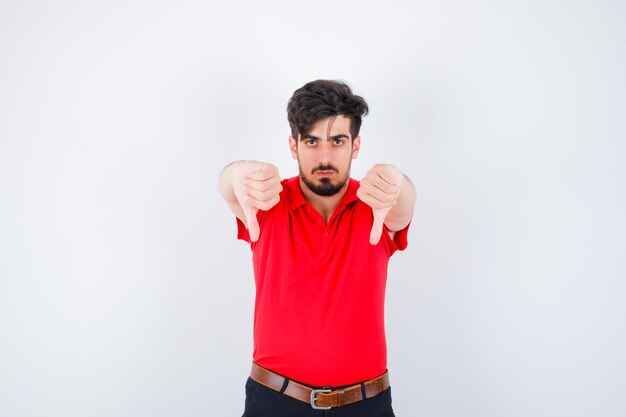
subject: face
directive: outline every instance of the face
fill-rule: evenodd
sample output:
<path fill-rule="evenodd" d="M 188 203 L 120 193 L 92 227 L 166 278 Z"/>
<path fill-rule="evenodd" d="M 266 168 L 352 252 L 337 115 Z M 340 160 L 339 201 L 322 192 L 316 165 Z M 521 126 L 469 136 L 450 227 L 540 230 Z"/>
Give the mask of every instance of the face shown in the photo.
<path fill-rule="evenodd" d="M 331 196 L 340 191 L 349 179 L 351 160 L 357 158 L 360 145 L 360 139 L 358 135 L 353 142 L 350 133 L 350 118 L 340 115 L 318 120 L 306 134 L 300 134 L 297 139 L 292 136 L 289 137 L 291 151 L 293 158 L 298 160 L 300 177 L 306 186 L 314 193 L 321 196 Z"/>

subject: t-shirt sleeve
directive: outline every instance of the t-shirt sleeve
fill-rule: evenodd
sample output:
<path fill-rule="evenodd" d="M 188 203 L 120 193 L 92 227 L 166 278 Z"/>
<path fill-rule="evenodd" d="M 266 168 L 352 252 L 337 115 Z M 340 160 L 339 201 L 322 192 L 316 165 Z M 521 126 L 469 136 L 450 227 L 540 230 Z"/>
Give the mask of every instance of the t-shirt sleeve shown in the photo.
<path fill-rule="evenodd" d="M 237 217 L 235 217 L 237 225 L 237 239 L 245 241 L 251 244 L 249 232 L 248 230 L 242 221 Z"/>
<path fill-rule="evenodd" d="M 383 233 L 384 236 L 389 249 L 389 256 L 391 256 L 394 252 L 398 250 L 403 251 L 408 245 L 408 232 L 411 222 L 404 228 L 400 230 L 395 232 L 394 238 L 392 239 L 388 231 L 386 229 Z"/>
<path fill-rule="evenodd" d="M 237 225 L 237 238 L 246 242 L 251 243 L 249 231 L 243 222 L 237 217 L 235 217 Z M 262 226 L 262 222 L 264 211 L 259 210 L 256 215 L 260 228 Z"/>

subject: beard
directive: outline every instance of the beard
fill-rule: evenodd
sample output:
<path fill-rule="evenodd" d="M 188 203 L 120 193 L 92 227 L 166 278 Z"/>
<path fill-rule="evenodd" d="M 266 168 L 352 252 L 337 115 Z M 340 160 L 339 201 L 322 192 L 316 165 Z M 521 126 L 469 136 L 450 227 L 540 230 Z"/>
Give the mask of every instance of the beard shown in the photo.
<path fill-rule="evenodd" d="M 317 184 L 311 179 L 307 177 L 301 167 L 299 167 L 300 177 L 309 190 L 320 196 L 327 197 L 335 195 L 343 188 L 349 177 L 349 169 L 347 175 L 343 179 L 336 183 L 333 183 L 330 178 L 321 178 Z M 338 173 L 338 170 L 332 165 L 321 165 L 312 170 L 312 174 L 319 170 L 331 170 Z"/>

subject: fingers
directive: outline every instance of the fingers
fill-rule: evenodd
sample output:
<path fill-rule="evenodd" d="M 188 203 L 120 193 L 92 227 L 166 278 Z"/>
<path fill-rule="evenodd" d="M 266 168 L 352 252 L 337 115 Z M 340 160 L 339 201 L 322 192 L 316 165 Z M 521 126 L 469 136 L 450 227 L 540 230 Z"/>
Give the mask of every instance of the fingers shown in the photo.
<path fill-rule="evenodd" d="M 255 180 L 248 177 L 244 180 L 244 184 L 251 189 L 256 191 L 263 192 L 269 191 L 275 189 L 280 189 L 282 192 L 282 186 L 279 177 L 273 177 L 269 179 L 265 180 Z"/>
<path fill-rule="evenodd" d="M 283 189 L 279 176 L 274 176 L 265 180 L 254 180 L 249 177 L 246 178 L 244 182 L 244 188 L 247 194 L 253 198 L 257 202 L 264 203 L 275 199 Z M 257 205 L 258 208 L 264 209 L 264 208 Z"/>
<path fill-rule="evenodd" d="M 248 176 L 251 180 L 260 181 L 265 181 L 274 178 L 278 173 L 275 167 L 271 165 L 267 164 L 262 164 L 260 168 L 256 171 L 252 173 Z"/>
<path fill-rule="evenodd" d="M 264 163 L 258 170 L 253 172 L 244 179 L 244 190 L 252 206 L 262 210 L 268 210 L 280 201 L 279 195 L 283 188 L 276 167 Z"/>
<path fill-rule="evenodd" d="M 395 185 L 391 185 L 386 183 L 381 184 L 380 183 L 375 183 L 367 179 L 363 179 L 361 182 L 361 187 L 365 193 L 374 198 L 384 205 L 394 202 L 397 198 L 399 191 L 399 187 Z"/>
<path fill-rule="evenodd" d="M 386 183 L 390 185 L 397 186 L 401 185 L 399 184 L 398 183 L 398 179 L 394 176 L 392 172 L 387 171 L 383 170 L 381 170 L 377 172 L 378 177 L 379 177 Z"/>
<path fill-rule="evenodd" d="M 397 194 L 390 194 L 384 193 L 377 189 L 371 187 L 361 186 L 357 191 L 357 196 L 360 200 L 364 202 L 374 210 L 381 209 L 390 208 L 394 205 L 397 200 Z"/>
<path fill-rule="evenodd" d="M 264 193 L 259 193 L 253 190 L 246 189 L 246 195 L 252 206 L 262 210 L 267 211 L 275 205 L 280 201 L 279 192 L 280 191 Z"/>
<path fill-rule="evenodd" d="M 394 168 L 383 169 L 378 166 L 369 171 L 362 180 L 378 188 L 387 193 L 397 192 L 400 188 L 403 182 L 403 176 L 402 172 Z"/>

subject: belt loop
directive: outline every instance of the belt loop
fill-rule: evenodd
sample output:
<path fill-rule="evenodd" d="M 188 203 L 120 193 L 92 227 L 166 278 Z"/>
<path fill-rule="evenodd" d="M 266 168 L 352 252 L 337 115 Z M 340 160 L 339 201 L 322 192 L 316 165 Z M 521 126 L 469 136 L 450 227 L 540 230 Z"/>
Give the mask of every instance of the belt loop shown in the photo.
<path fill-rule="evenodd" d="M 286 378 L 285 376 L 283 384 L 280 390 L 280 393 L 284 393 L 289 383 L 289 378 Z"/>
<path fill-rule="evenodd" d="M 367 399 L 366 392 L 365 384 L 362 382 L 360 383 L 362 396 L 363 400 Z"/>

